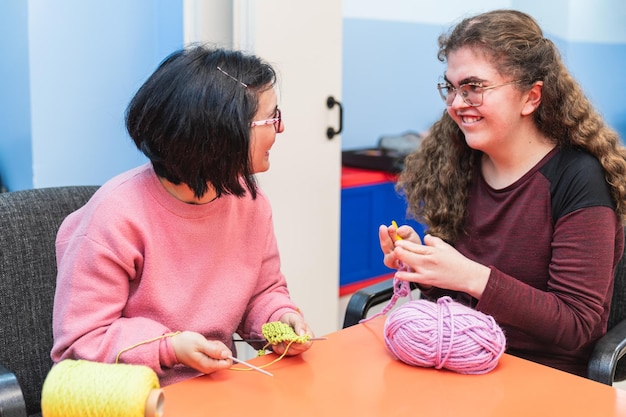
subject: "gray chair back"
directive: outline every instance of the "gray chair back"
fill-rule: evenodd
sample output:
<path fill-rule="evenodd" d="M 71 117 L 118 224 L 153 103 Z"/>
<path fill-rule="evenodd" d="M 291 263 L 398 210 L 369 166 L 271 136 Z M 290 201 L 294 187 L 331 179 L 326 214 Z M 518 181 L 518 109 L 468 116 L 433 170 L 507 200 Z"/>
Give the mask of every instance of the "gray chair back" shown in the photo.
<path fill-rule="evenodd" d="M 40 414 L 41 389 L 45 378 L 52 365 L 50 354 L 52 343 L 52 310 L 56 279 L 55 239 L 58 228 L 67 215 L 84 205 L 97 189 L 97 186 L 65 186 L 0 193 L 0 365 L 6 368 L 16 376 L 24 396 L 28 416 Z"/>

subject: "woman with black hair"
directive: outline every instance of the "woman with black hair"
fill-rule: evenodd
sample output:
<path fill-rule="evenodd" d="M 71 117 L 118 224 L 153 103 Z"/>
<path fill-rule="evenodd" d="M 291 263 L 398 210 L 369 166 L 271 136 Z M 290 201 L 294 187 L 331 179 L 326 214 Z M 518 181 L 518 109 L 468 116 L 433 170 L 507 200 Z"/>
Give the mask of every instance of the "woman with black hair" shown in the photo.
<path fill-rule="evenodd" d="M 269 201 L 256 184 L 254 174 L 269 170 L 269 151 L 284 127 L 275 92 L 276 75 L 271 66 L 254 56 L 235 51 L 197 46 L 176 52 L 165 59 L 134 96 L 126 112 L 127 129 L 136 146 L 151 162 L 119 175 L 103 185 L 86 205 L 66 218 L 57 236 L 58 273 L 53 322 L 54 333 L 53 360 L 74 359 L 141 364 L 155 369 L 163 385 L 230 367 L 235 349 L 232 337 L 236 332 L 244 339 L 262 339 L 261 325 L 277 320 L 289 324 L 299 336 L 312 333 L 290 296 L 281 269 Z M 291 344 L 286 354 L 298 354 L 310 348 L 311 342 Z M 272 346 L 279 355 L 285 351 L 286 343 Z"/>

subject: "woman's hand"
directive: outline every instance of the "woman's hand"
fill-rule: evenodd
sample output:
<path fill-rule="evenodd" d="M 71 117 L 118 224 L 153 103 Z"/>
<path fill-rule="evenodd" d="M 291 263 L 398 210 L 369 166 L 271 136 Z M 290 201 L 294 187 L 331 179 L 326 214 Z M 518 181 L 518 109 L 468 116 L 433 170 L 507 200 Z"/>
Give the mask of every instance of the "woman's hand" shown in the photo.
<path fill-rule="evenodd" d="M 205 374 L 209 374 L 218 370 L 227 369 L 232 366 L 232 360 L 228 358 L 232 353 L 229 348 L 220 341 L 212 340 L 208 340 L 199 333 L 189 331 L 185 331 L 172 337 L 171 341 L 174 351 L 179 362 Z"/>
<path fill-rule="evenodd" d="M 395 242 L 399 240 L 398 238 L 419 244 L 422 244 L 420 237 L 411 226 L 405 225 L 398 227 L 381 225 L 379 228 L 379 238 L 380 246 L 384 256 L 383 263 L 388 267 L 392 269 L 398 269 L 400 266 L 397 258 L 394 252 Z"/>
<path fill-rule="evenodd" d="M 467 293 L 475 298 L 480 299 L 488 281 L 491 271 L 488 267 L 471 260 L 464 256 L 453 247 L 439 238 L 427 234 L 424 238 L 424 245 L 416 243 L 406 239 L 396 241 L 392 256 L 396 261 L 400 261 L 409 268 L 401 270 L 395 274 L 398 279 L 417 283 L 425 288 L 432 286 L 455 291 L 459 291 Z"/>
<path fill-rule="evenodd" d="M 314 335 L 302 316 L 296 313 L 285 313 L 280 319 L 280 321 L 287 324 L 292 327 L 297 335 L 302 336 L 308 333 L 313 339 Z M 286 354 L 290 356 L 301 354 L 312 346 L 312 340 L 304 343 L 293 342 L 289 347 Z M 281 356 L 285 351 L 290 342 L 283 342 L 272 346 L 272 350 Z"/>

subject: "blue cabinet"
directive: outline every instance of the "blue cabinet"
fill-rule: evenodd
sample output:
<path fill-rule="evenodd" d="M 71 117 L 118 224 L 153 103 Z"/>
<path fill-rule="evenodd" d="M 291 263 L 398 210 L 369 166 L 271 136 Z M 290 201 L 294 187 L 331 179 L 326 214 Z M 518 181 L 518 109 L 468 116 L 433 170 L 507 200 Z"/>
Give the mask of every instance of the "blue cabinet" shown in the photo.
<path fill-rule="evenodd" d="M 388 277 L 395 272 L 383 265 L 383 257 L 379 246 L 378 229 L 381 224 L 390 225 L 392 220 L 396 220 L 399 225 L 406 224 L 413 226 L 418 233 L 423 237 L 423 226 L 414 220 L 407 219 L 405 198 L 395 191 L 395 177 L 387 173 L 344 168 L 341 195 L 340 256 L 340 294 L 344 295 L 355 291 L 360 287 Z"/>

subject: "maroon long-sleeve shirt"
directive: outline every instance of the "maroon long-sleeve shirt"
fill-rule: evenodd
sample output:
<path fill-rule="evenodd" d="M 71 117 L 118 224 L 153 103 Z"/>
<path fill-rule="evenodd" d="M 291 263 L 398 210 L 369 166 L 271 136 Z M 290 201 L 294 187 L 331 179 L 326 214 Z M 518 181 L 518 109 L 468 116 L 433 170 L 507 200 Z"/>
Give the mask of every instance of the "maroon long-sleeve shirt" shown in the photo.
<path fill-rule="evenodd" d="M 614 210 L 614 204 L 600 164 L 594 157 L 581 151 L 554 149 L 524 176 L 508 187 L 497 190 L 490 187 L 478 172 L 469 194 L 466 223 L 467 234 L 462 234 L 455 244 L 456 248 L 467 257 L 490 267 L 491 272 L 487 286 L 480 300 L 472 299 L 465 294 L 456 294 L 458 299 L 495 318 L 505 332 L 508 352 L 553 367 L 584 376 L 594 341 L 606 333 L 609 310 L 613 289 L 613 273 L 624 248 L 623 228 Z M 424 292 L 429 297 L 440 296 L 442 291 L 433 290 Z"/>

